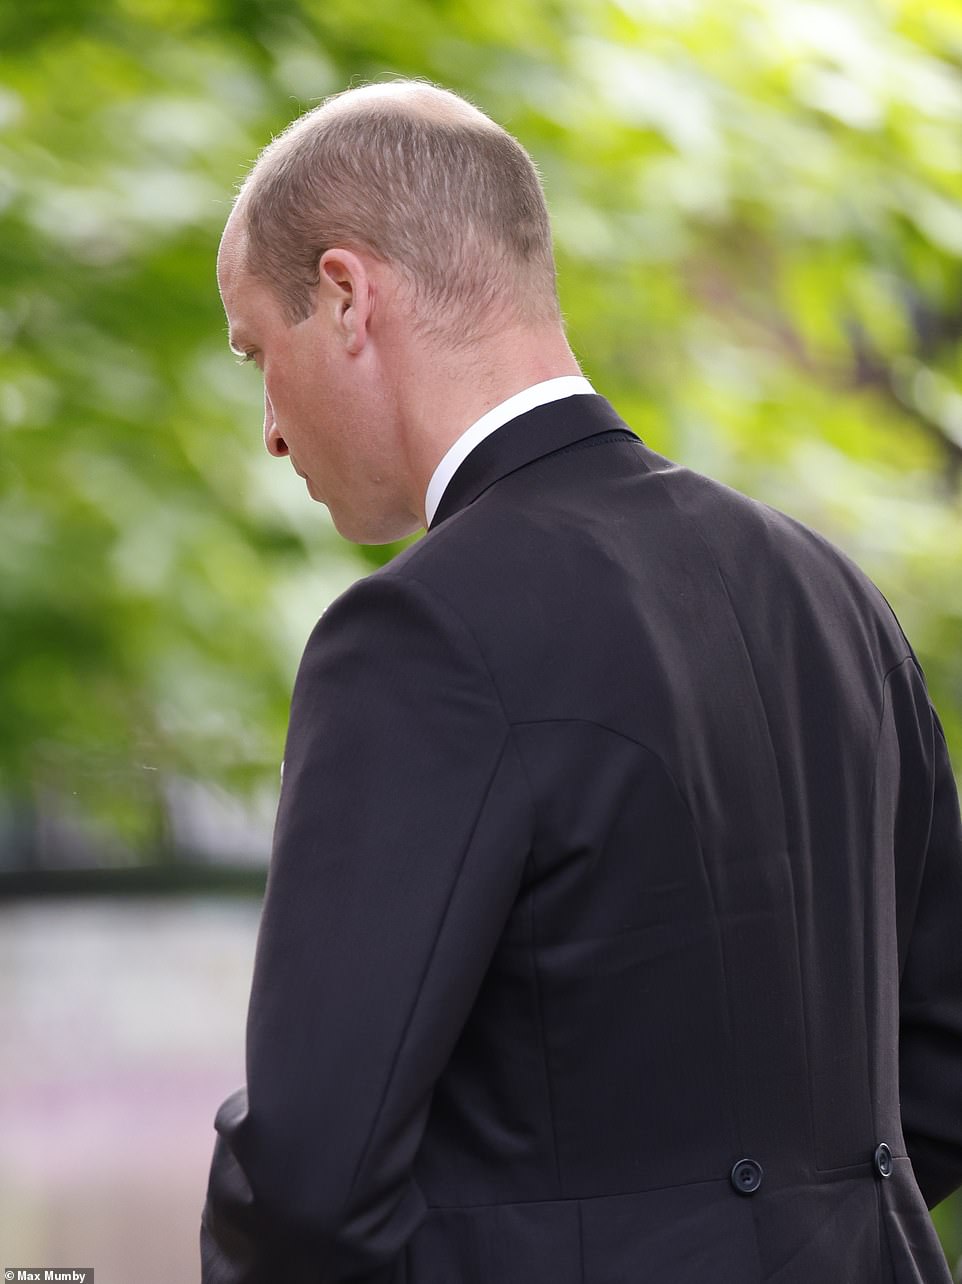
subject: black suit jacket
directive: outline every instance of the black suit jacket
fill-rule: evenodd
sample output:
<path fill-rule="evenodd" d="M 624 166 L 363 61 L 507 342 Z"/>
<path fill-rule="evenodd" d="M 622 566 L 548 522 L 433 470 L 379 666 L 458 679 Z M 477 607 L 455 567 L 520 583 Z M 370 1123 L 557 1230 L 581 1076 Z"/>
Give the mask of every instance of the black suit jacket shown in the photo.
<path fill-rule="evenodd" d="M 222 1104 L 201 1235 L 204 1284 L 903 1284 L 949 1280 L 927 1209 L 962 1182 L 962 826 L 945 740 L 914 653 L 882 595 L 848 558 L 808 527 L 649 450 L 597 395 L 537 407 L 490 435 L 458 468 L 425 537 L 338 597 L 311 633 L 297 677 L 248 1018 L 247 1086 Z"/>

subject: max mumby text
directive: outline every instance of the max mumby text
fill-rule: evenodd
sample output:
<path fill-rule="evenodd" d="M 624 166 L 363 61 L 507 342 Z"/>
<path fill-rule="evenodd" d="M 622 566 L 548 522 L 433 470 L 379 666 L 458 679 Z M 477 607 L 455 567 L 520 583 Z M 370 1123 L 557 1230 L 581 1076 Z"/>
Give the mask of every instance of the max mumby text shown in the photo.
<path fill-rule="evenodd" d="M 84 1269 L 70 1268 L 24 1268 L 5 1268 L 4 1279 L 8 1284 L 17 1284 L 22 1281 L 59 1282 L 66 1284 L 93 1284 L 93 1270 L 89 1268 Z"/>

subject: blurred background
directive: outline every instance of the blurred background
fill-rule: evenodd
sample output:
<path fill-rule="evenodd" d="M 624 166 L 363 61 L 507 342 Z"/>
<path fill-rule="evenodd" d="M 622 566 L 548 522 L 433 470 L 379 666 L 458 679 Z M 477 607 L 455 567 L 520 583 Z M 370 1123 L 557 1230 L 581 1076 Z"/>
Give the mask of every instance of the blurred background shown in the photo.
<path fill-rule="evenodd" d="M 199 1277 L 196 1243 L 217 1105 L 243 1081 L 243 1026 L 293 675 L 311 626 L 339 591 L 399 550 L 346 545 L 295 475 L 263 452 L 259 372 L 234 367 L 213 275 L 216 246 L 236 185 L 268 138 L 328 93 L 368 80 L 416 74 L 461 91 L 523 140 L 541 168 L 552 213 L 569 339 L 586 373 L 651 447 L 803 519 L 848 551 L 885 592 L 921 660 L 958 769 L 962 769 L 962 13 L 958 0 L 403 0 L 0 0 L 0 1029 L 0 1254 L 4 1264 L 93 1265 L 99 1284 L 165 1284 Z M 935 1216 L 951 1261 L 962 1256 L 962 1203 L 949 1200 Z"/>

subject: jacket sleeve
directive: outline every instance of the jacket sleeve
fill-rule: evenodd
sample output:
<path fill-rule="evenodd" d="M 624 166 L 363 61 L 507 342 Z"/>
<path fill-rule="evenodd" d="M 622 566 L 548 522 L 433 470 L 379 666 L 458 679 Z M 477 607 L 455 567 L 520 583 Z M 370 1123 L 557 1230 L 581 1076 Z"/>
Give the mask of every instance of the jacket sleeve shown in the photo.
<path fill-rule="evenodd" d="M 900 908 L 900 1098 L 904 1137 L 918 1183 L 929 1209 L 962 1184 L 962 829 L 958 793 L 942 725 L 926 693 L 921 670 L 912 663 L 905 667 L 915 686 L 917 715 L 908 745 L 903 747 L 902 782 L 916 780 L 900 803 L 897 836 L 917 835 L 921 841 L 903 842 L 896 854 Z"/>
<path fill-rule="evenodd" d="M 472 1006 L 518 890 L 531 838 L 531 807 L 520 764 L 490 673 L 467 626 L 433 590 L 400 573 L 380 571 L 356 583 L 327 610 L 309 639 L 295 682 L 274 840 L 256 951 L 247 1025 L 246 1085 L 221 1105 L 201 1232 L 202 1284 L 329 1284 L 348 1279 L 388 1281 L 399 1254 L 426 1214 L 426 1200 L 412 1173 L 434 1087 Z"/>

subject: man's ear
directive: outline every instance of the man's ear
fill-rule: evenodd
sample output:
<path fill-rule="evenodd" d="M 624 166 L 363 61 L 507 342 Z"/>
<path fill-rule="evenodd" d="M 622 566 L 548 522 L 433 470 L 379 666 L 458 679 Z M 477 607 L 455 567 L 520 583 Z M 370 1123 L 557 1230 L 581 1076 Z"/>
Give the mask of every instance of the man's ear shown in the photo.
<path fill-rule="evenodd" d="M 323 253 L 319 261 L 319 279 L 318 290 L 319 306 L 326 309 L 337 333 L 349 353 L 356 354 L 362 350 L 367 340 L 373 302 L 373 282 L 361 255 L 342 247 L 333 247 Z"/>

